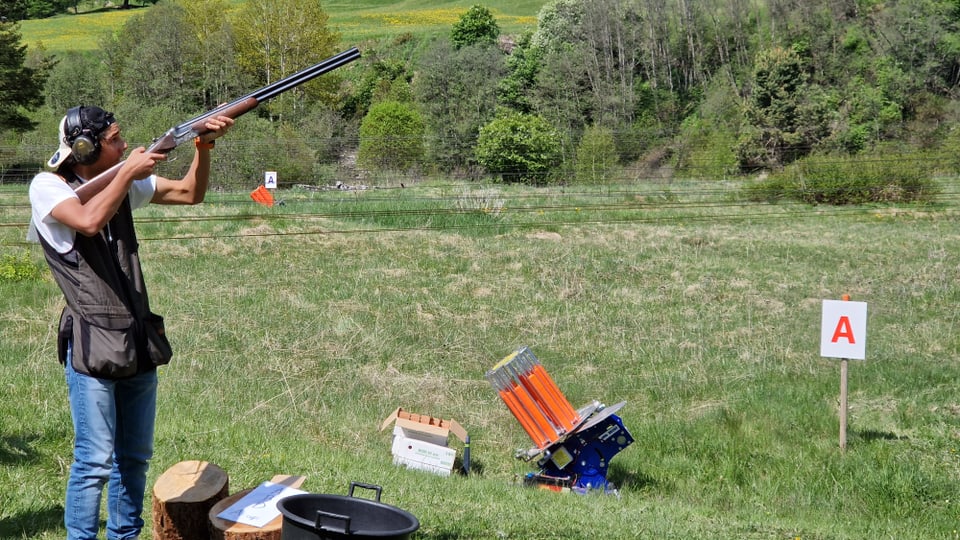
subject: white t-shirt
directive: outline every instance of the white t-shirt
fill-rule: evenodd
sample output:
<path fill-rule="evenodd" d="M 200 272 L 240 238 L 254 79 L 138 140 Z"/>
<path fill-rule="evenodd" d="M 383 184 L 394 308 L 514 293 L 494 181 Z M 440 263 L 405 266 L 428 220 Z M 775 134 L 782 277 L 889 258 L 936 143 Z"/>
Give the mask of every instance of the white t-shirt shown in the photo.
<path fill-rule="evenodd" d="M 38 243 L 41 235 L 58 253 L 66 253 L 73 249 L 76 231 L 56 220 L 50 213 L 57 205 L 70 198 L 78 198 L 73 189 L 59 176 L 50 172 L 40 172 L 32 181 L 29 188 L 29 196 L 32 212 L 31 222 L 27 234 L 27 241 Z M 128 192 L 132 210 L 148 205 L 156 190 L 156 177 L 152 175 L 147 178 L 133 182 Z"/>

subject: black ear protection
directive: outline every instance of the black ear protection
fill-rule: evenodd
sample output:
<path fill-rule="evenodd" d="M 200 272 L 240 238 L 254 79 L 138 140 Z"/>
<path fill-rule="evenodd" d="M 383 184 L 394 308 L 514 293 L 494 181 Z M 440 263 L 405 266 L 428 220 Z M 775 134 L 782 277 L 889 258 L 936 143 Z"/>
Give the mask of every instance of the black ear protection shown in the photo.
<path fill-rule="evenodd" d="M 82 105 L 72 108 L 67 111 L 64 128 L 65 141 L 71 148 L 71 154 L 77 163 L 81 165 L 86 165 L 94 163 L 99 156 L 101 147 L 100 143 L 99 136 L 93 133 L 91 129 L 83 127 L 81 116 Z"/>

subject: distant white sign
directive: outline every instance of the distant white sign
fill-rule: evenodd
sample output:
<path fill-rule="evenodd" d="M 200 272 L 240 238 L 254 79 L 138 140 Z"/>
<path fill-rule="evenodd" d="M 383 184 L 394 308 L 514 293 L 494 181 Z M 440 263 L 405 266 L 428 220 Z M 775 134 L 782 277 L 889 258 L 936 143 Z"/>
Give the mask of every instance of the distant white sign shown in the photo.
<path fill-rule="evenodd" d="M 277 189 L 277 172 L 273 171 L 266 171 L 264 179 L 264 186 L 269 189 Z"/>
<path fill-rule="evenodd" d="M 867 304 L 863 302 L 824 300 L 822 311 L 821 346 L 821 356 L 825 357 L 864 360 L 866 348 Z"/>

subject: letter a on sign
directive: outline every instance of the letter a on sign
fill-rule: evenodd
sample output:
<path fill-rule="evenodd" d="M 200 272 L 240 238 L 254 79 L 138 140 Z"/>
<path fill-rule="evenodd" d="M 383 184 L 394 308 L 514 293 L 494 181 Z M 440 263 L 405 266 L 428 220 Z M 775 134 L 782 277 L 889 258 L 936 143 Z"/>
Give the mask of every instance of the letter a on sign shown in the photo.
<path fill-rule="evenodd" d="M 827 357 L 865 360 L 866 327 L 867 304 L 862 302 L 823 300 L 821 339 L 821 356 Z"/>

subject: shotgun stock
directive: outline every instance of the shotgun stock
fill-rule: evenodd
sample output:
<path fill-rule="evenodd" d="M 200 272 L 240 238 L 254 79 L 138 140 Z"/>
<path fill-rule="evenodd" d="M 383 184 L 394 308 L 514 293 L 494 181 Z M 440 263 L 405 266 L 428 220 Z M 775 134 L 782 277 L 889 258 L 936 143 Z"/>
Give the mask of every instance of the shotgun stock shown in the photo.
<path fill-rule="evenodd" d="M 359 50 L 354 47 L 257 90 L 226 104 L 217 107 L 192 119 L 173 127 L 162 136 L 154 140 L 146 151 L 167 154 L 182 143 L 209 132 L 205 126 L 208 119 L 218 116 L 227 116 L 234 119 L 252 110 L 262 103 L 282 93 L 335 69 L 360 58 Z M 113 180 L 125 161 L 121 161 L 78 187 L 75 191 L 83 204 L 87 202 Z"/>

